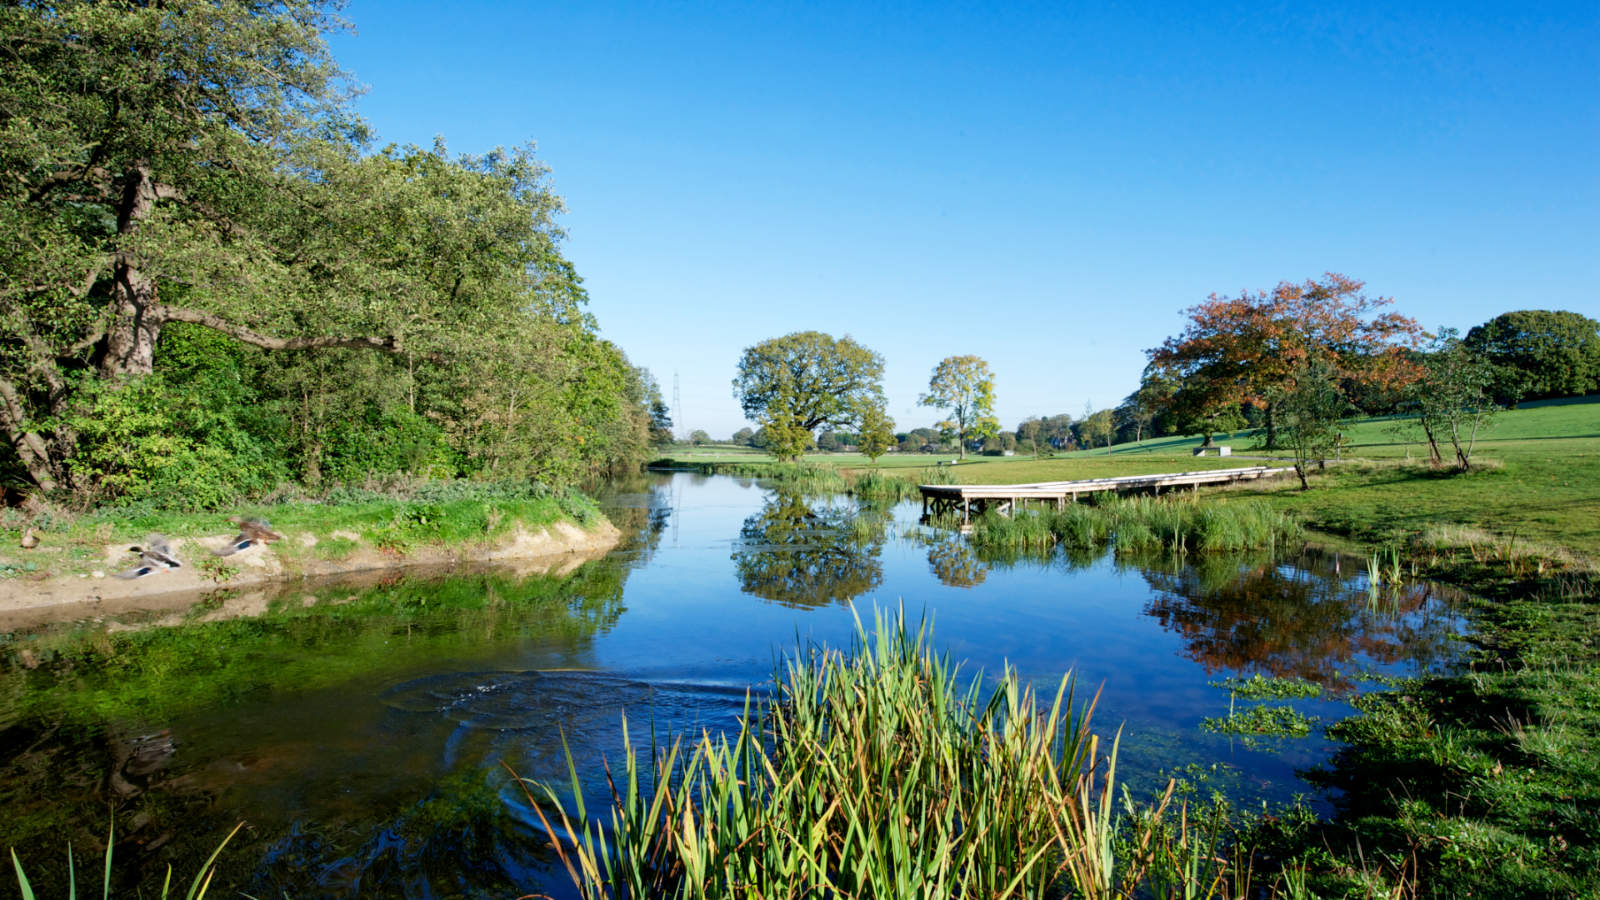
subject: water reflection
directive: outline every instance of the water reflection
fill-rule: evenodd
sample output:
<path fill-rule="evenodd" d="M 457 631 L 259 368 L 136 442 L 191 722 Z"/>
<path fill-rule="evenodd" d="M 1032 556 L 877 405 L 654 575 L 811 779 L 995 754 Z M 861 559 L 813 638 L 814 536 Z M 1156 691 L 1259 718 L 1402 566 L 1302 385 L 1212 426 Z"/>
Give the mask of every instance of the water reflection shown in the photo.
<path fill-rule="evenodd" d="M 223 884 L 254 896 L 510 896 L 553 890 L 535 819 L 501 763 L 549 784 L 567 783 L 564 743 L 573 749 L 590 802 L 607 798 L 603 754 L 616 766 L 625 710 L 635 744 L 647 743 L 650 727 L 693 733 L 733 725 L 751 686 L 759 702 L 774 658 L 800 640 L 847 646 L 855 620 L 842 603 L 903 602 L 937 616 L 936 640 L 972 671 L 996 672 L 1006 662 L 1050 683 L 1070 666 L 1103 693 L 1104 722 L 1127 723 L 1125 764 L 1130 774 L 1225 758 L 1276 800 L 1305 789 L 1293 770 L 1326 758 L 1315 738 L 1287 750 L 1249 754 L 1197 729 L 1200 716 L 1226 713 L 1228 698 L 1206 684 L 1217 673 L 1295 675 L 1326 682 L 1338 668 L 1362 664 L 1421 667 L 1448 656 L 1455 624 L 1431 588 L 1415 585 L 1369 606 L 1362 576 L 1342 577 L 1329 559 L 1205 556 L 1113 559 L 1103 552 L 978 553 L 960 536 L 916 526 L 916 504 L 872 508 L 843 497 L 809 499 L 733 479 L 684 474 L 615 485 L 601 497 L 608 517 L 632 536 L 610 559 L 581 568 L 570 580 L 466 574 L 442 581 L 407 578 L 375 588 L 290 595 L 259 617 L 207 622 L 205 609 L 179 628 L 119 630 L 122 626 L 16 636 L 0 650 L 0 846 L 14 844 L 40 880 L 64 888 L 64 842 L 92 851 L 114 813 L 124 864 L 192 871 L 239 818 L 251 823 L 225 854 Z"/>
<path fill-rule="evenodd" d="M 1203 556 L 1179 561 L 1146 559 L 1133 566 L 1154 591 L 1145 608 L 1162 626 L 1183 637 L 1185 655 L 1212 672 L 1223 671 L 1305 679 L 1337 689 L 1350 683 L 1340 673 L 1353 660 L 1362 659 L 1385 666 L 1403 664 L 1420 671 L 1447 659 L 1460 623 L 1439 603 L 1440 587 L 1422 582 L 1384 591 L 1382 604 L 1373 604 L 1353 579 L 1342 574 L 1335 555 L 1307 554 L 1286 565 L 1268 555 L 1245 557 L 1230 555 Z"/>
<path fill-rule="evenodd" d="M 883 581 L 882 553 L 889 516 L 881 509 L 862 507 L 847 498 L 810 500 L 797 493 L 775 490 L 760 511 L 744 520 L 731 558 L 743 592 L 792 608 L 805 608 L 847 603 L 878 587 Z"/>
<path fill-rule="evenodd" d="M 401 851 L 377 845 L 398 840 L 418 866 L 437 848 L 442 859 L 503 828 L 496 816 L 481 817 L 460 834 L 430 827 L 428 841 L 399 840 L 395 829 L 412 821 L 434 821 L 486 788 L 484 758 L 465 751 L 470 734 L 514 734 L 544 723 L 537 745 L 560 748 L 558 728 L 580 706 L 572 676 L 460 674 L 462 660 L 512 655 L 522 664 L 557 669 L 593 668 L 593 639 L 614 625 L 622 609 L 622 568 L 592 563 L 570 578 L 519 578 L 489 573 L 438 580 L 404 578 L 347 596 L 325 588 L 317 598 L 291 592 L 260 617 L 197 622 L 183 627 L 72 630 L 35 636 L 0 653 L 0 697 L 7 698 L 0 740 L 0 843 L 28 857 L 35 885 L 65 884 L 62 848 L 68 839 L 80 849 L 100 846 L 114 821 L 123 887 L 170 862 L 192 872 L 237 820 L 248 818 L 254 826 L 231 844 L 224 869 L 238 880 L 262 857 L 295 856 L 312 840 L 334 868 L 363 873 Z M 603 681 L 588 690 L 606 699 L 607 721 L 615 728 L 618 685 Z M 301 874 L 294 896 L 326 896 L 327 886 L 312 887 Z M 439 752 L 441 730 L 457 737 L 455 755 Z M 430 691 L 455 692 L 455 703 L 419 700 Z M 366 700 L 399 676 L 382 706 Z M 452 782 L 456 759 L 466 760 L 470 774 Z M 559 770 L 529 757 L 527 767 L 551 774 Z M 266 895 L 283 895 L 265 883 Z"/>
<path fill-rule="evenodd" d="M 970 544 L 962 536 L 955 535 L 930 542 L 927 553 L 930 569 L 942 584 L 954 587 L 973 587 L 983 583 L 988 576 L 989 566 L 980 560 Z"/>

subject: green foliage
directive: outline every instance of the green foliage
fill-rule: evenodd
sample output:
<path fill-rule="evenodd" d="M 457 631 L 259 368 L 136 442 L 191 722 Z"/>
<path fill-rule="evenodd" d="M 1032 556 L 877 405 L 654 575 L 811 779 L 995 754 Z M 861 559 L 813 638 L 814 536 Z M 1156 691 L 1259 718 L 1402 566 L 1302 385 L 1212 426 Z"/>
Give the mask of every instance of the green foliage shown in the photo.
<path fill-rule="evenodd" d="M 1310 487 L 1307 476 L 1311 462 L 1320 465 L 1336 451 L 1340 423 L 1352 408 L 1332 368 L 1319 360 L 1314 360 L 1293 371 L 1285 382 L 1269 392 L 1281 434 L 1294 452 L 1295 470 L 1303 489 Z"/>
<path fill-rule="evenodd" d="M 207 388 L 216 386 L 216 381 L 194 381 L 181 388 L 160 374 L 133 379 L 119 386 L 90 380 L 78 394 L 75 406 L 62 422 L 76 434 L 77 448 L 69 463 L 73 479 L 88 500 L 159 500 L 179 507 L 214 509 L 237 503 L 243 497 L 265 493 L 286 475 L 278 448 L 251 433 L 245 410 L 234 397 Z"/>
<path fill-rule="evenodd" d="M 747 418 L 760 423 L 765 447 L 781 460 L 796 460 L 813 442 L 816 428 L 826 425 L 858 429 L 869 409 L 882 410 L 885 404 L 881 383 L 883 368 L 882 357 L 847 337 L 839 338 L 810 330 L 769 339 L 744 350 L 733 387 Z"/>
<path fill-rule="evenodd" d="M 859 427 L 859 450 L 874 462 L 881 456 L 896 445 L 894 434 L 894 420 L 886 415 L 881 407 L 873 406 L 864 411 Z"/>
<path fill-rule="evenodd" d="M 999 430 L 999 423 L 994 414 L 994 392 L 993 375 L 986 361 L 976 356 L 948 356 L 936 366 L 930 379 L 928 392 L 919 397 L 919 404 L 949 410 L 951 417 L 937 425 L 947 436 L 953 434 L 956 438 L 960 454 L 964 458 L 968 441 L 976 441 L 995 436 Z"/>
<path fill-rule="evenodd" d="M 1059 544 L 1069 548 L 1097 549 L 1114 542 L 1118 552 L 1134 552 L 1154 549 L 1172 551 L 1228 551 L 1292 546 L 1302 539 L 1303 531 L 1294 520 L 1259 502 L 1215 502 L 1203 503 L 1164 501 L 1152 498 L 1137 498 L 1094 504 L 1071 504 L 1059 511 L 1021 512 L 1011 516 L 988 514 L 975 521 L 971 540 L 980 550 L 1045 549 Z"/>
<path fill-rule="evenodd" d="M 0 62 L 0 230 L 12 237 L 0 252 L 0 482 L 90 502 L 163 496 L 180 505 L 213 507 L 264 493 L 289 477 L 314 485 L 395 475 L 522 477 L 565 483 L 641 461 L 664 412 L 652 383 L 596 332 L 580 279 L 559 251 L 561 206 L 530 146 L 452 157 L 444 146 L 368 148 L 322 36 L 338 23 L 321 0 L 111 5 L 77 1 L 0 8 L 9 51 Z"/>
<path fill-rule="evenodd" d="M 1109 446 L 1115 432 L 1112 410 L 1099 410 L 1086 415 L 1078 427 L 1080 436 L 1085 446 L 1090 447 L 1097 445 Z"/>
<path fill-rule="evenodd" d="M 1432 463 L 1442 463 L 1441 441 L 1449 440 L 1457 468 L 1467 471 L 1479 435 L 1492 421 L 1496 407 L 1491 397 L 1491 385 L 1495 376 L 1492 364 L 1458 337 L 1455 330 L 1446 328 L 1440 331 L 1424 355 L 1424 376 L 1408 389 L 1406 406 L 1416 413 L 1418 422 L 1426 438 Z"/>
<path fill-rule="evenodd" d="M 1502 314 L 1468 332 L 1464 342 L 1472 351 L 1485 357 L 1494 368 L 1493 389 L 1496 400 L 1503 404 L 1600 392 L 1600 322 L 1573 311 L 1521 310 Z"/>

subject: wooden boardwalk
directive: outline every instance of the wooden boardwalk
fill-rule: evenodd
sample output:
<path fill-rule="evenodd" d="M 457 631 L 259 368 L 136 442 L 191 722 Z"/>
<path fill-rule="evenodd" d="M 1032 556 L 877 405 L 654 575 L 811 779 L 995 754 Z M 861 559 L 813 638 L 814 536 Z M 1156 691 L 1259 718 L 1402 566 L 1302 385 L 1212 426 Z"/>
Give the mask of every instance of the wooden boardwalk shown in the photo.
<path fill-rule="evenodd" d="M 993 509 L 1004 512 L 1019 508 L 1031 500 L 1060 509 L 1068 502 L 1076 502 L 1079 495 L 1111 491 L 1121 493 L 1149 492 L 1159 495 L 1163 489 L 1197 488 L 1201 485 L 1227 484 L 1292 473 L 1293 467 L 1255 467 L 1115 477 L 1083 480 L 1004 485 L 919 485 L 923 505 L 922 516 L 959 512 L 964 523 L 969 522 L 973 513 Z"/>

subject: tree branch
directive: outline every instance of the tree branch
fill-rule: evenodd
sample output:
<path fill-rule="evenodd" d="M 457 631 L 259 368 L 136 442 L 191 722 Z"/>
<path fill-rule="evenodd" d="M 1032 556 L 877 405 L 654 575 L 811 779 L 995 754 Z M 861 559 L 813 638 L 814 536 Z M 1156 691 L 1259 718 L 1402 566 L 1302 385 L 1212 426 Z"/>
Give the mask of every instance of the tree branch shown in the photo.
<path fill-rule="evenodd" d="M 397 336 L 319 337 L 280 338 L 262 334 L 204 311 L 178 307 L 162 306 L 159 314 L 162 319 L 200 325 L 228 335 L 248 344 L 270 350 L 297 350 L 336 347 L 372 350 L 389 353 L 399 353 L 405 349 Z"/>

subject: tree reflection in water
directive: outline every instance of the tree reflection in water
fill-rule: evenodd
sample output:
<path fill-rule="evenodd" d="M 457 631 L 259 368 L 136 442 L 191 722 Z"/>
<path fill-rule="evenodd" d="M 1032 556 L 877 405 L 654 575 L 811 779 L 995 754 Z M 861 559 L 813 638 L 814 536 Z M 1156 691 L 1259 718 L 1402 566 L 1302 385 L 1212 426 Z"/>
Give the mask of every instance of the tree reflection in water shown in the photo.
<path fill-rule="evenodd" d="M 966 539 L 958 534 L 932 543 L 928 546 L 928 561 L 932 571 L 942 584 L 954 587 L 973 587 L 984 582 L 989 572 L 989 566 L 982 562 Z"/>
<path fill-rule="evenodd" d="M 1372 604 L 1361 580 L 1342 575 L 1336 556 L 1307 553 L 1290 566 L 1280 566 L 1269 556 L 1202 555 L 1177 561 L 1125 560 L 1124 564 L 1137 565 L 1154 592 L 1145 611 L 1185 640 L 1186 655 L 1211 671 L 1226 670 L 1305 679 L 1337 690 L 1350 682 L 1336 673 L 1359 656 L 1383 666 L 1406 664 L 1419 671 L 1449 657 L 1452 637 L 1460 628 L 1440 587 L 1420 582 L 1386 591 L 1383 604 Z"/>
<path fill-rule="evenodd" d="M 838 497 L 809 501 L 798 493 L 779 490 L 766 500 L 760 512 L 745 519 L 731 559 L 745 593 L 790 607 L 805 608 L 847 602 L 879 586 L 883 579 L 882 556 L 888 512 Z"/>

